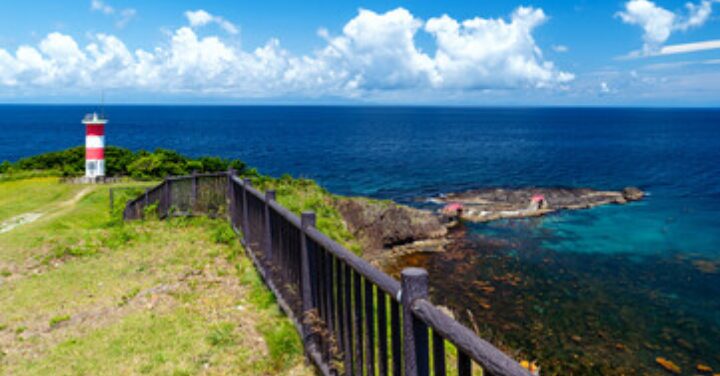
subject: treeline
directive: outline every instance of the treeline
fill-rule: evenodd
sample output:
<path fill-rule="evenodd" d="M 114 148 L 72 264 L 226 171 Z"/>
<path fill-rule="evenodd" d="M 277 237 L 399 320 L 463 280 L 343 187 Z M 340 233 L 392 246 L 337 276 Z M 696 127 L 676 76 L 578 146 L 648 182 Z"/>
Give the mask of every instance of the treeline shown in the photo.
<path fill-rule="evenodd" d="M 236 159 L 227 159 L 216 157 L 207 157 L 191 158 L 174 151 L 165 149 L 157 149 L 152 152 L 142 150 L 135 152 L 125 148 L 110 146 L 105 148 L 105 167 L 107 176 L 126 176 L 141 180 L 159 179 L 169 175 L 186 175 L 195 171 L 199 173 L 223 171 L 233 167 L 240 175 L 257 175 L 257 170 L 249 169 L 245 163 Z M 85 147 L 80 146 L 64 150 L 47 153 L 21 159 L 13 163 L 5 161 L 0 165 L 0 174 L 10 174 L 31 171 L 45 171 L 68 177 L 85 175 Z"/>

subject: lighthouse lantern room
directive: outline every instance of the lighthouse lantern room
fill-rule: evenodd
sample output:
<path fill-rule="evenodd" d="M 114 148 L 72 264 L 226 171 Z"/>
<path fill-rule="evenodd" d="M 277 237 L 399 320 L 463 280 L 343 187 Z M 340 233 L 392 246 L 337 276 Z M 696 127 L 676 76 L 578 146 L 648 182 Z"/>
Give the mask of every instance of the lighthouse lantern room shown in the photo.
<path fill-rule="evenodd" d="M 82 122 L 86 127 L 86 161 L 85 165 L 86 169 L 86 178 L 92 179 L 103 178 L 105 175 L 104 145 L 105 147 L 104 130 L 107 120 L 95 113 L 86 115 Z"/>

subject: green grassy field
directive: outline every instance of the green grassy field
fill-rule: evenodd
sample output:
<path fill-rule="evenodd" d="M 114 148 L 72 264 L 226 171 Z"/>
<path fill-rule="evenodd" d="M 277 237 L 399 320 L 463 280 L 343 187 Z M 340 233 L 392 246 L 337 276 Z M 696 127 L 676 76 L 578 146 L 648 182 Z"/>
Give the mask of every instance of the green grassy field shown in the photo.
<path fill-rule="evenodd" d="M 0 374 L 44 374 L 48 375 L 79 374 L 301 374 L 313 373 L 304 364 L 301 344 L 292 324 L 280 312 L 243 252 L 226 221 L 201 218 L 123 223 L 108 212 L 108 186 L 65 185 L 50 177 L 0 182 L 0 224 L 29 212 L 38 214 L 32 219 L 0 234 Z"/>

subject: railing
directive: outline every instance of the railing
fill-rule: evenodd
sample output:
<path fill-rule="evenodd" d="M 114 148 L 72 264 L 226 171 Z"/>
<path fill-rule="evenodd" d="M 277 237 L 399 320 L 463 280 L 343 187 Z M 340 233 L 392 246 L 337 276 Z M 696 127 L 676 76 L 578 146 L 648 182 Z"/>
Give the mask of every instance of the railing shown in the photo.
<path fill-rule="evenodd" d="M 139 219 L 152 207 L 160 218 L 174 215 L 208 214 L 217 216 L 226 213 L 258 271 L 302 336 L 307 355 L 323 375 L 446 375 L 450 370 L 460 375 L 473 375 L 473 363 L 484 375 L 503 376 L 529 376 L 529 372 L 512 359 L 443 312 L 428 300 L 428 275 L 423 269 L 409 268 L 402 271 L 400 283 L 315 229 L 315 213 L 303 213 L 300 218 L 277 203 L 273 190 L 263 193 L 253 188 L 249 179 L 240 179 L 231 171 L 227 173 L 196 175 L 170 178 L 127 204 L 124 214 L 126 220 Z M 446 354 L 447 347 L 454 354 Z"/>
<path fill-rule="evenodd" d="M 123 214 L 124 220 L 135 220 L 144 218 L 149 208 L 160 218 L 164 218 L 171 215 L 181 216 L 199 214 L 213 216 L 222 215 L 227 208 L 227 196 L 226 192 L 228 184 L 227 173 L 214 173 L 212 174 L 195 174 L 185 177 L 168 177 L 160 184 L 147 190 L 141 195 L 126 204 Z"/>

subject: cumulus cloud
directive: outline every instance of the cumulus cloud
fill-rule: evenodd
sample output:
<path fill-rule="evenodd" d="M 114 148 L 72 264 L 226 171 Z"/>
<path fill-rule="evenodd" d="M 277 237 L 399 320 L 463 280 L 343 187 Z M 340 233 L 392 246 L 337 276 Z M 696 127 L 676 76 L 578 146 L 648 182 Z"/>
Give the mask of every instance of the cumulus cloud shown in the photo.
<path fill-rule="evenodd" d="M 123 28 L 136 16 L 137 12 L 134 8 L 129 8 L 118 10 L 106 3 L 101 0 L 91 0 L 91 10 L 96 11 L 102 13 L 106 15 L 113 15 L 116 19 L 116 26 L 119 28 Z"/>
<path fill-rule="evenodd" d="M 224 30 L 230 34 L 239 34 L 239 29 L 232 23 L 219 16 L 215 16 L 211 14 L 206 11 L 201 9 L 202 10 L 190 11 L 186 11 L 185 15 L 189 22 L 191 27 L 196 28 L 204 26 L 211 23 L 215 23 L 221 27 Z"/>
<path fill-rule="evenodd" d="M 712 12 L 712 5 L 719 0 L 702 0 L 699 4 L 686 3 L 687 14 L 683 15 L 677 14 L 659 6 L 653 2 L 648 0 L 630 0 L 625 5 L 625 9 L 616 14 L 624 23 L 640 26 L 644 30 L 643 37 L 644 44 L 643 49 L 643 54 L 649 55 L 656 53 L 669 38 L 674 31 L 685 31 L 691 28 L 702 26 L 709 18 Z"/>
<path fill-rule="evenodd" d="M 283 48 L 276 38 L 251 51 L 243 50 L 235 41 L 226 41 L 217 35 L 199 36 L 196 29 L 214 22 L 223 27 L 222 18 L 201 10 L 185 12 L 189 26 L 180 27 L 169 35 L 169 40 L 150 50 L 131 50 L 115 35 L 95 34 L 83 48 L 70 36 L 52 32 L 36 46 L 19 46 L 14 53 L 0 47 L 0 94 L 18 88 L 24 92 L 52 88 L 68 92 L 82 92 L 88 88 L 124 89 L 163 93 L 213 94 L 236 97 L 328 96 L 353 97 L 392 92 L 404 93 L 411 98 L 419 91 L 463 92 L 492 89 L 541 88 L 561 87 L 574 78 L 573 74 L 562 71 L 544 58 L 532 35 L 535 28 L 548 20 L 541 9 L 520 7 L 507 19 L 476 18 L 459 21 L 445 15 L 425 21 L 400 8 L 384 13 L 362 10 L 344 26 L 340 34 L 332 36 L 326 29 L 318 33 L 328 44 L 311 54 L 295 55 Z M 417 33 L 428 33 L 435 43 L 434 54 L 425 53 L 415 42 Z"/>
<path fill-rule="evenodd" d="M 497 87 L 514 87 L 527 85 L 541 87 L 567 82 L 573 79 L 573 75 L 565 72 L 558 71 L 551 62 L 543 60 L 541 51 L 532 37 L 532 31 L 548 19 L 542 10 L 525 7 L 519 7 L 511 16 L 510 22 L 500 19 L 492 19 L 474 18 L 460 23 L 446 15 L 428 20 L 425 29 L 434 36 L 437 42 L 437 50 L 434 61 L 439 84 L 454 87 L 488 88 Z"/>

